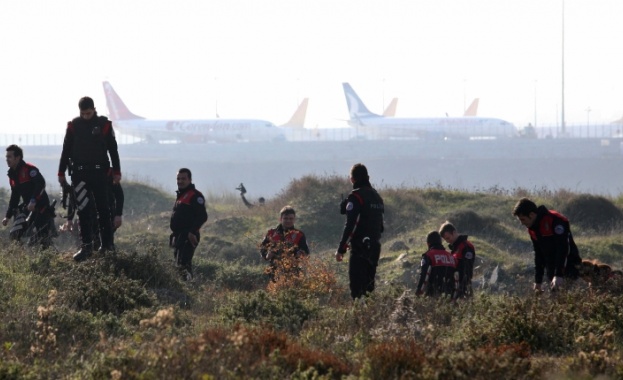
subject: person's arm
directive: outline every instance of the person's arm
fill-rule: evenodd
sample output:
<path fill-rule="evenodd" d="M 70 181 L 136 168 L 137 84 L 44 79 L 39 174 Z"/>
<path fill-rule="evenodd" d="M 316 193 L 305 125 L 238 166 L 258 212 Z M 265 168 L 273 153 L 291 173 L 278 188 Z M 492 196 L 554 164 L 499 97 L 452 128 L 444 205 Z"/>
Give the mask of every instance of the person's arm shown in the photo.
<path fill-rule="evenodd" d="M 197 246 L 199 239 L 200 234 L 199 232 L 204 223 L 208 220 L 208 216 L 205 204 L 204 196 L 200 195 L 195 197 L 194 202 L 192 203 L 194 211 L 193 220 L 191 227 L 191 229 L 188 234 L 188 238 L 193 246 Z"/>
<path fill-rule="evenodd" d="M 33 190 L 30 196 L 31 204 L 33 199 L 37 202 L 42 198 L 42 194 L 45 188 L 46 184 L 45 180 L 40 171 L 36 168 L 32 168 L 29 173 L 31 177 L 31 181 L 33 182 Z"/>
<path fill-rule="evenodd" d="M 543 281 L 544 274 L 545 268 L 545 261 L 543 253 L 537 241 L 532 240 L 534 250 L 535 264 L 535 288 L 540 287 Z"/>
<path fill-rule="evenodd" d="M 302 236 L 298 243 L 298 253 L 302 251 L 305 255 L 309 255 L 310 254 L 310 250 L 306 241 L 306 237 L 304 233 L 301 231 L 298 232 L 302 234 Z"/>
<path fill-rule="evenodd" d="M 106 140 L 107 148 L 110 158 L 113 171 L 113 183 L 118 183 L 121 179 L 121 175 L 120 160 L 118 150 L 118 146 L 112 125 L 111 121 L 107 120 L 105 128 L 109 130 L 106 136 Z"/>
<path fill-rule="evenodd" d="M 355 231 L 358 225 L 360 213 L 361 213 L 361 205 L 359 199 L 355 195 L 351 193 L 347 199 L 346 210 L 346 220 L 342 235 L 337 251 L 340 255 L 345 253 Z"/>
<path fill-rule="evenodd" d="M 122 187 L 120 183 L 116 183 L 118 184 L 113 184 L 111 189 L 115 200 L 115 211 L 114 209 L 115 216 L 122 216 L 123 214 L 124 200 L 124 193 Z"/>
<path fill-rule="evenodd" d="M 424 285 L 426 278 L 427 273 L 430 266 L 430 261 L 428 257 L 427 257 L 426 254 L 422 255 L 421 263 L 421 267 L 419 280 L 416 289 L 416 294 L 419 295 L 423 294 L 423 290 L 422 289 Z"/>
<path fill-rule="evenodd" d="M 73 143 L 74 135 L 73 125 L 72 122 L 68 122 L 65 135 L 59 164 L 58 175 L 58 180 L 61 185 L 66 183 L 65 172 L 69 166 L 71 151 Z"/>
<path fill-rule="evenodd" d="M 5 215 L 6 218 L 9 219 L 14 216 L 15 212 L 15 210 L 19 207 L 20 195 L 18 191 L 16 191 L 12 186 L 11 190 L 11 194 L 9 202 L 9 205 Z"/>
<path fill-rule="evenodd" d="M 267 256 L 269 252 L 270 238 L 269 236 L 271 231 L 269 230 L 260 244 L 260 254 L 263 259 L 268 260 L 269 260 Z"/>
<path fill-rule="evenodd" d="M 569 252 L 569 228 L 567 224 L 561 221 L 555 221 L 553 227 L 554 233 L 553 237 L 555 245 L 555 268 L 554 277 L 563 277 L 565 273 L 565 269 Z"/>

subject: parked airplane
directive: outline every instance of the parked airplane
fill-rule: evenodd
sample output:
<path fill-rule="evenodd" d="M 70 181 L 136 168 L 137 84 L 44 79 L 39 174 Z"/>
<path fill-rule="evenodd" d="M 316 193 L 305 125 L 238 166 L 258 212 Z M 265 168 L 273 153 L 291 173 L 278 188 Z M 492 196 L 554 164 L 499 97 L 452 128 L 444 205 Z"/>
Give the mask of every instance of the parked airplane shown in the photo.
<path fill-rule="evenodd" d="M 173 141 L 188 143 L 258 141 L 281 141 L 286 140 L 283 131 L 269 121 L 253 119 L 225 119 L 181 120 L 150 120 L 132 113 L 118 95 L 109 82 L 105 81 L 103 86 L 110 118 L 117 129 L 122 133 L 143 139 L 148 142 Z"/>
<path fill-rule="evenodd" d="M 517 130 L 514 125 L 501 119 L 470 116 L 466 117 L 424 118 L 396 118 L 386 117 L 370 112 L 349 84 L 343 83 L 344 90 L 350 117 L 349 124 L 371 138 L 389 139 L 394 138 L 453 138 L 486 139 L 509 138 L 517 136 Z"/>
<path fill-rule="evenodd" d="M 393 98 L 392 100 L 385 110 L 382 116 L 389 117 L 394 117 L 396 112 L 398 98 Z M 468 108 L 465 111 L 464 116 L 477 116 L 477 112 L 479 100 L 479 98 L 475 98 Z"/>

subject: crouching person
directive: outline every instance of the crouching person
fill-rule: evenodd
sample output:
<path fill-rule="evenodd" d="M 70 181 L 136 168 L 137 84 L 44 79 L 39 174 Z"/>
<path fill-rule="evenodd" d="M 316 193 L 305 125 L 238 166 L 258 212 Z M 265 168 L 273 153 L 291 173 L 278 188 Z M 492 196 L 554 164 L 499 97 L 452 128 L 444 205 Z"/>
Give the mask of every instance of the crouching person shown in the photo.
<path fill-rule="evenodd" d="M 186 168 L 180 168 L 177 174 L 177 184 L 178 188 L 176 201 L 174 205 L 170 223 L 171 232 L 169 244 L 174 250 L 174 257 L 177 266 L 183 279 L 188 281 L 193 279 L 192 259 L 196 248 L 200 239 L 200 229 L 208 218 L 203 194 L 197 190 L 192 182 L 192 175 L 190 170 Z"/>
<path fill-rule="evenodd" d="M 438 296 L 443 294 L 455 299 L 458 288 L 458 276 L 456 260 L 451 253 L 446 250 L 442 244 L 441 235 L 436 231 L 432 231 L 427 236 L 427 242 L 428 250 L 422 255 L 420 276 L 416 290 L 416 295 Z"/>
<path fill-rule="evenodd" d="M 280 211 L 280 216 L 279 223 L 276 227 L 269 230 L 260 244 L 260 254 L 263 259 L 270 262 L 270 266 L 266 268 L 265 272 L 267 273 L 272 281 L 275 281 L 275 275 L 279 268 L 286 274 L 286 272 L 291 272 L 298 275 L 298 266 L 294 265 L 290 261 L 309 255 L 310 251 L 306 241 L 306 237 L 303 231 L 295 228 L 296 212 L 292 206 L 284 206 Z"/>
<path fill-rule="evenodd" d="M 9 168 L 8 173 L 11 191 L 11 195 L 8 209 L 2 222 L 3 226 L 7 226 L 9 219 L 14 217 L 14 223 L 10 233 L 10 238 L 19 242 L 27 230 L 33 232 L 28 236 L 30 245 L 39 244 L 43 250 L 51 246 L 51 239 L 56 233 L 56 228 L 54 224 L 54 207 L 50 205 L 49 197 L 45 189 L 47 183 L 37 167 L 23 160 L 23 151 L 18 145 L 11 145 L 6 148 L 6 161 Z M 22 205 L 18 206 L 21 199 Z"/>

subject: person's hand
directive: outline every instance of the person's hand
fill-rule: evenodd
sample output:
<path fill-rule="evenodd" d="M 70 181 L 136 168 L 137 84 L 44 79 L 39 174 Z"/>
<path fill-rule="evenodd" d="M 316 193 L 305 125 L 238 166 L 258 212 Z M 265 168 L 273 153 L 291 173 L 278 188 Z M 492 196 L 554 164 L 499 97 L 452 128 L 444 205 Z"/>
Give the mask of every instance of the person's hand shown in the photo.
<path fill-rule="evenodd" d="M 540 283 L 534 283 L 534 284 L 533 288 L 535 292 L 540 292 L 544 291 L 542 289 L 542 284 Z"/>
<path fill-rule="evenodd" d="M 122 216 L 120 215 L 118 215 L 114 217 L 113 225 L 115 229 L 118 229 L 122 224 Z"/>
<path fill-rule="evenodd" d="M 343 259 L 343 253 L 336 251 L 335 253 L 335 257 L 337 262 L 341 262 Z"/>
<path fill-rule="evenodd" d="M 564 282 L 563 277 L 555 276 L 551 283 L 551 289 L 554 290 L 561 288 Z"/>
<path fill-rule="evenodd" d="M 27 210 L 29 211 L 33 211 L 35 210 L 36 202 L 35 200 L 31 200 L 27 206 Z"/>
<path fill-rule="evenodd" d="M 2 221 L 2 225 L 5 226 L 7 226 L 8 222 L 8 219 L 5 217 Z"/>
<path fill-rule="evenodd" d="M 119 174 L 117 174 L 113 175 L 113 184 L 115 184 L 115 185 L 120 183 L 122 176 L 120 172 Z"/>
<path fill-rule="evenodd" d="M 58 174 L 58 181 L 60 185 L 65 185 L 67 183 L 66 178 L 64 174 L 60 174 L 59 176 Z"/>
<path fill-rule="evenodd" d="M 197 236 L 192 233 L 189 232 L 188 234 L 188 238 L 192 246 L 195 247 L 198 245 L 198 241 Z"/>

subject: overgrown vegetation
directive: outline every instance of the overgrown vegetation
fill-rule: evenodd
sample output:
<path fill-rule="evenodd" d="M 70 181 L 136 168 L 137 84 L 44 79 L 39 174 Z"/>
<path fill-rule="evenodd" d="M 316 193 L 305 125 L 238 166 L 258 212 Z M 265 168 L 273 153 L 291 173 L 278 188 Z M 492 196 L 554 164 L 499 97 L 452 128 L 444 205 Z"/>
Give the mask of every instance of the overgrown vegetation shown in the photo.
<path fill-rule="evenodd" d="M 525 230 L 511 215 L 512 205 L 523 195 L 569 215 L 583 257 L 600 260 L 618 269 L 623 267 L 622 200 L 567 192 L 490 189 L 471 193 L 439 187 L 379 189 L 386 202 L 386 230 L 376 292 L 363 303 L 350 301 L 347 278 L 347 263 L 336 263 L 333 255 L 344 221 L 338 210 L 339 200 L 351 190 L 345 178 L 308 176 L 297 179 L 264 206 L 245 209 L 238 198 L 208 195 L 210 219 L 202 231 L 202 238 L 194 258 L 195 281 L 181 282 L 168 247 L 168 219 L 174 196 L 138 183 L 125 184 L 127 206 L 124 224 L 115 237 L 119 252 L 74 264 L 71 256 L 76 236 L 60 236 L 67 249 L 41 252 L 7 242 L 7 230 L 0 238 L 0 379 L 248 379 L 357 379 L 551 379 L 623 378 L 623 283 L 612 280 L 603 286 L 590 288 L 580 280 L 564 292 L 535 295 L 531 290 L 533 278 L 531 245 Z M 413 292 L 425 235 L 449 219 L 476 244 L 477 253 L 475 298 L 453 304 L 444 299 L 417 298 Z M 309 258 L 284 262 L 273 283 L 267 277 L 257 246 L 267 229 L 277 224 L 279 209 L 287 203 L 297 208 L 297 226 L 306 232 L 313 252 Z M 6 204 L 7 191 L 0 189 L 0 204 Z"/>

